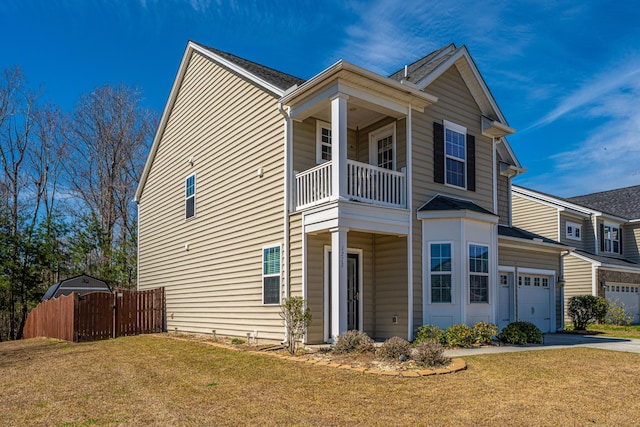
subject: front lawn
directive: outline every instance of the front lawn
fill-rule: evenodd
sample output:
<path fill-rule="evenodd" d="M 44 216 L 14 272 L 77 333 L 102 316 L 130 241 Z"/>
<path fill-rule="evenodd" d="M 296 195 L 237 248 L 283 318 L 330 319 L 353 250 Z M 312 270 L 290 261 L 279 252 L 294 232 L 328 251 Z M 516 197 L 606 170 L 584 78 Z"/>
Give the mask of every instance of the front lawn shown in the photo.
<path fill-rule="evenodd" d="M 95 425 L 501 425 L 635 425 L 640 417 L 640 355 L 584 348 L 535 351 L 466 357 L 468 369 L 457 373 L 417 378 L 384 377 L 212 347 L 203 342 L 174 340 L 166 335 L 121 338 L 98 342 L 77 344 L 41 339 L 0 343 L 0 425 L 49 425 L 70 426 Z"/>
<path fill-rule="evenodd" d="M 640 325 L 619 326 L 608 324 L 597 324 L 588 326 L 588 331 L 598 332 L 598 335 L 602 335 L 607 336 L 623 338 L 633 338 L 640 339 Z"/>

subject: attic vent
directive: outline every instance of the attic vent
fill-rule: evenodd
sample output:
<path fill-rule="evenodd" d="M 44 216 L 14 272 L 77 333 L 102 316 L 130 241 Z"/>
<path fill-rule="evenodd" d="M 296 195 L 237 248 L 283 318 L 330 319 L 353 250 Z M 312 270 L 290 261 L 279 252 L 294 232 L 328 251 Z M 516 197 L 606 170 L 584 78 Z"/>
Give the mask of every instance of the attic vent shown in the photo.
<path fill-rule="evenodd" d="M 404 78 L 407 79 L 408 79 L 408 65 L 405 65 L 404 70 Z"/>

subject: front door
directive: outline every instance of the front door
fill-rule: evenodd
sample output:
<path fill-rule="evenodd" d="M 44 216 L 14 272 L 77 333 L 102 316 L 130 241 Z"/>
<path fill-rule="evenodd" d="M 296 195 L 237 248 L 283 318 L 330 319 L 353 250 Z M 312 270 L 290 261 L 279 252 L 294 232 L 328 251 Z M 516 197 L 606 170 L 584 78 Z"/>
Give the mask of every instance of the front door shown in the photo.
<path fill-rule="evenodd" d="M 347 330 L 361 330 L 360 313 L 360 300 L 361 296 L 360 281 L 360 253 L 348 252 L 347 259 Z M 325 264 L 326 289 L 327 301 L 331 301 L 331 251 L 326 251 Z M 331 327 L 331 308 L 328 304 L 326 313 L 327 319 L 327 328 L 326 333 L 327 337 Z"/>
<path fill-rule="evenodd" d="M 347 259 L 347 326 L 348 330 L 360 330 L 359 319 L 359 271 L 359 255 L 357 254 L 349 253 Z"/>

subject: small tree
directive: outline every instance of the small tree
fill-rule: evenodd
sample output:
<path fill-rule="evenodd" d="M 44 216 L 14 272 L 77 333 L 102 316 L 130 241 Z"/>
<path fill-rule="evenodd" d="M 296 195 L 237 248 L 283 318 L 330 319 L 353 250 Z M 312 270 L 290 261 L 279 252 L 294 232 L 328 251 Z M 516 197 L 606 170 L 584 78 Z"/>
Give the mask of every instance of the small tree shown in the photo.
<path fill-rule="evenodd" d="M 598 323 L 603 323 L 609 307 L 609 303 L 605 298 L 589 295 L 582 295 L 571 297 L 568 304 L 568 315 L 571 317 L 575 330 L 585 330 L 589 324 Z"/>
<path fill-rule="evenodd" d="M 305 309 L 306 301 L 300 297 L 290 297 L 281 304 L 281 311 L 280 315 L 286 328 L 287 340 L 287 349 L 291 355 L 296 353 L 298 343 L 303 337 L 307 327 L 311 324 L 311 320 L 312 318 L 310 309 L 307 306 Z"/>

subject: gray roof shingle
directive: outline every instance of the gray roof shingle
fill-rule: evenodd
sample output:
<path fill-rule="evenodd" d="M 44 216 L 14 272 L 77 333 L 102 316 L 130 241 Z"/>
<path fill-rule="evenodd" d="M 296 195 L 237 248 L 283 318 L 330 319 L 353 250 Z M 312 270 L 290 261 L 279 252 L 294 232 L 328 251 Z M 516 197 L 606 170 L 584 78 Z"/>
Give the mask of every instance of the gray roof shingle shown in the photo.
<path fill-rule="evenodd" d="M 414 83 L 418 82 L 428 75 L 451 56 L 455 55 L 460 48 L 456 48 L 453 43 L 439 49 L 420 59 L 407 66 L 407 71 L 408 77 L 405 78 L 405 72 L 403 68 L 388 77 L 399 81 L 405 79 Z"/>
<path fill-rule="evenodd" d="M 245 59 L 226 52 L 221 51 L 216 49 L 194 41 L 191 41 L 194 43 L 225 59 L 234 63 L 271 84 L 283 90 L 285 90 L 293 86 L 302 84 L 305 80 L 299 78 L 265 66 Z"/>
<path fill-rule="evenodd" d="M 419 208 L 418 211 L 433 211 L 456 210 L 468 210 L 491 215 L 495 215 L 486 209 L 485 209 L 470 201 L 448 197 L 441 195 L 437 195 Z"/>
<path fill-rule="evenodd" d="M 574 252 L 585 257 L 604 264 L 619 266 L 623 267 L 627 267 L 640 269 L 640 264 L 627 259 L 609 257 L 598 255 L 592 254 L 592 253 L 580 250 L 575 250 Z"/>
<path fill-rule="evenodd" d="M 586 207 L 604 212 L 630 220 L 636 219 L 640 219 L 640 185 L 633 186 L 594 193 L 567 198 L 566 200 Z"/>
<path fill-rule="evenodd" d="M 502 225 L 498 225 L 498 232 L 499 236 L 511 237 L 521 239 L 533 241 L 536 240 L 556 245 L 567 246 L 556 241 L 539 235 L 517 227 Z"/>

